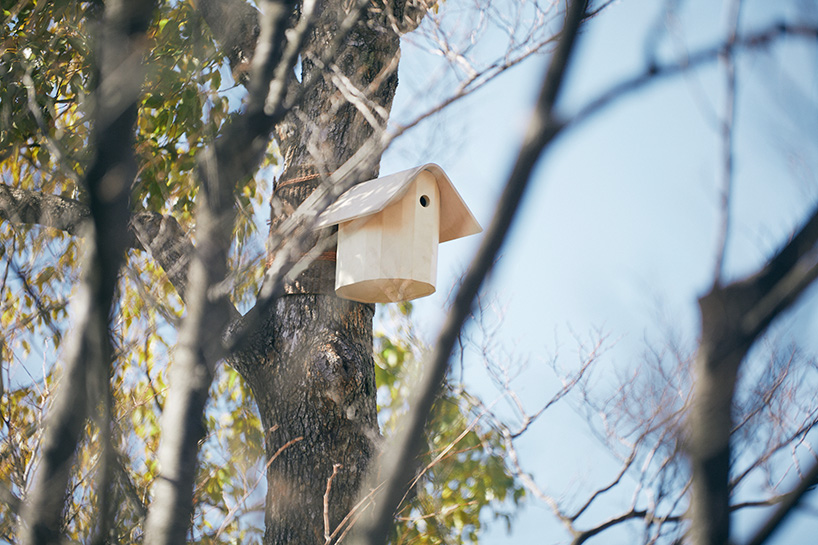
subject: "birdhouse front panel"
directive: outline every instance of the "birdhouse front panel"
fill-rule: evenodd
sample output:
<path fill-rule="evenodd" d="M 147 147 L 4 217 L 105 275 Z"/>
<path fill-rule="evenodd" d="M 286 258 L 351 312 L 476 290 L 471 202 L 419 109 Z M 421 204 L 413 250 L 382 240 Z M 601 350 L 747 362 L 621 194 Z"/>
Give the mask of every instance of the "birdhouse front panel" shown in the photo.
<path fill-rule="evenodd" d="M 440 214 L 440 194 L 434 175 L 424 171 L 413 180 L 401 198 L 376 214 L 339 224 L 336 275 L 336 294 L 341 297 L 364 302 L 382 302 L 405 301 L 431 294 L 435 291 Z"/>
<path fill-rule="evenodd" d="M 431 294 L 435 291 L 438 244 L 442 242 L 478 233 L 481 228 L 444 172 L 438 165 L 429 164 L 357 184 L 343 194 L 317 218 L 315 229 L 338 225 L 336 276 L 336 295 L 361 302 L 384 302 L 405 301 Z"/>

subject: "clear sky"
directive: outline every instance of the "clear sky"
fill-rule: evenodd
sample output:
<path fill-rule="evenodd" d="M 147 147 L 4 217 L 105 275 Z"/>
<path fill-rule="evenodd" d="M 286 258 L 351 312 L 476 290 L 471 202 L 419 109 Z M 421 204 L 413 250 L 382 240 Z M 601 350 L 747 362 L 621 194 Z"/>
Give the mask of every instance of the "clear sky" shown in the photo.
<path fill-rule="evenodd" d="M 693 346 L 698 332 L 696 300 L 712 282 L 717 238 L 721 156 L 718 125 L 724 102 L 723 71 L 717 63 L 688 76 L 667 80 L 625 97 L 597 117 L 566 135 L 546 154 L 537 169 L 534 182 L 491 281 L 491 291 L 504 311 L 500 338 L 509 351 L 530 362 L 516 385 L 532 410 L 555 383 L 542 364 L 558 350 L 563 365 L 577 359 L 575 335 L 584 338 L 599 328 L 617 341 L 603 360 L 606 372 L 636 368 L 647 340 L 660 341 L 669 326 L 687 348 Z M 814 141 L 818 118 L 818 56 L 815 44 L 794 40 L 742 58 L 738 66 L 738 87 L 735 185 L 731 205 L 732 228 L 727 257 L 727 278 L 736 278 L 758 266 L 805 217 L 817 198 Z M 426 162 L 441 163 L 484 227 L 515 156 L 545 64 L 545 57 L 535 57 L 403 139 L 386 155 L 380 171 L 385 174 Z M 642 70 L 651 55 L 666 60 L 714 43 L 726 36 L 726 16 L 718 2 L 684 2 L 670 25 L 663 24 L 663 1 L 621 0 L 585 27 L 561 106 L 568 113 L 612 83 Z M 584 433 L 581 421 L 566 406 L 543 418 L 521 444 L 522 464 L 551 492 L 568 497 L 585 482 L 594 485 L 617 469 L 603 448 Z M 418 319 L 430 342 L 441 318 L 445 298 L 479 242 L 478 236 L 440 246 L 439 294 L 417 302 Z M 566 538 L 547 522 L 550 514 L 543 505 L 531 505 L 518 517 L 510 537 L 498 522 L 485 543 L 552 543 Z M 395 115 L 414 100 L 429 70 L 429 58 L 409 44 L 404 49 Z M 795 20 L 808 5 L 803 2 L 774 2 L 745 1 L 741 29 L 759 28 L 779 20 Z M 814 296 L 793 312 L 780 333 L 814 350 L 817 346 L 808 334 L 818 321 Z M 793 534 L 779 536 L 777 544 L 818 531 L 816 517 L 799 517 Z M 760 520 L 758 511 L 738 520 L 740 538 Z M 658 23 L 663 37 L 649 46 L 646 40 Z"/>

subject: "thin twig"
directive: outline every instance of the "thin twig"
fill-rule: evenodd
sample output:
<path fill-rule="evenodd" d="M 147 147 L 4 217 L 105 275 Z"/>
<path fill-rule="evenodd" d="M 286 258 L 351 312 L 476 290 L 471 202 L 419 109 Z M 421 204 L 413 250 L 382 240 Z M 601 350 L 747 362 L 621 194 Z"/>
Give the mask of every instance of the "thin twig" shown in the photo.
<path fill-rule="evenodd" d="M 265 476 L 267 471 L 272 463 L 288 448 L 303 439 L 302 435 L 289 441 L 280 447 L 266 463 L 264 469 L 254 483 L 227 513 L 224 520 L 215 534 L 214 538 L 218 538 L 235 516 L 235 514 L 239 508 L 259 485 Z"/>
<path fill-rule="evenodd" d="M 333 464 L 332 473 L 327 480 L 327 484 L 324 496 L 323 497 L 323 511 L 324 531 L 325 545 L 328 545 L 332 539 L 332 535 L 330 532 L 329 507 L 330 493 L 331 493 L 332 483 L 338 472 L 338 469 L 342 467 L 342 464 L 336 463 Z"/>
<path fill-rule="evenodd" d="M 734 158 L 734 128 L 736 97 L 736 75 L 735 48 L 742 4 L 741 0 L 733 0 L 730 9 L 730 17 L 727 44 L 721 57 L 725 72 L 725 102 L 723 119 L 721 125 L 722 158 L 720 208 L 721 223 L 718 235 L 715 269 L 713 279 L 715 285 L 721 285 L 730 229 L 730 212 L 729 207 L 733 184 Z"/>

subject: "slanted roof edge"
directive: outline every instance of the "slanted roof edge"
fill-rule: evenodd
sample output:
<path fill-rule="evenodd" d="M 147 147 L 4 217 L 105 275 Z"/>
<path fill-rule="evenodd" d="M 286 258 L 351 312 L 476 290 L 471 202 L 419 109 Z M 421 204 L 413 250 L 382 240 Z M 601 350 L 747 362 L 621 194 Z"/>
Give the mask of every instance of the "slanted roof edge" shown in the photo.
<path fill-rule="evenodd" d="M 473 234 L 480 233 L 482 229 L 448 177 L 439 165 L 432 163 L 427 164 L 357 184 L 344 193 L 318 217 L 315 228 L 323 228 L 372 215 L 382 211 L 389 205 L 403 197 L 412 181 L 424 171 L 428 171 L 434 175 L 440 192 L 441 204 L 440 243 Z"/>

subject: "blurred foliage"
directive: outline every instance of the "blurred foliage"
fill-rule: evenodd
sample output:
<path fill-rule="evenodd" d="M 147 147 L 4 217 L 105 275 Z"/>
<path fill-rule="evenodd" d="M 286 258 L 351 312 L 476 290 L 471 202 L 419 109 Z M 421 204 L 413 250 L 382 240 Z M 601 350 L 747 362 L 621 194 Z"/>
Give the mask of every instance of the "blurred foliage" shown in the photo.
<path fill-rule="evenodd" d="M 102 2 L 1 0 L 3 26 L 0 34 L 0 173 L 3 185 L 84 200 L 81 178 L 90 160 L 88 141 L 91 128 L 87 115 L 94 88 L 93 34 Z M 0 498 L 0 542 L 14 542 L 15 506 L 34 470 L 32 465 L 40 445 L 40 427 L 60 372 L 55 365 L 68 322 L 67 302 L 78 279 L 81 247 L 74 238 L 50 228 L 1 223 L 0 228 Z M 161 1 L 149 33 L 148 73 L 139 110 L 135 149 L 139 172 L 132 192 L 132 208 L 172 215 L 187 229 L 192 231 L 196 154 L 214 138 L 230 114 L 232 94 L 237 108 L 240 94 L 233 90 L 228 70 L 205 25 L 189 2 Z M 111 381 L 115 393 L 113 437 L 119 456 L 115 490 L 116 504 L 115 530 L 120 542 L 140 542 L 144 510 L 157 469 L 155 458 L 170 355 L 183 305 L 163 271 L 143 252 L 131 251 L 120 283 L 114 322 L 114 340 L 117 352 Z M 246 387 L 232 369 L 221 369 L 213 385 L 213 406 L 207 411 L 210 433 L 202 451 L 193 535 L 197 541 L 259 543 L 263 517 L 246 524 L 246 495 L 259 472 L 262 444 L 256 409 Z M 234 268 L 236 300 L 239 304 L 256 293 L 263 263 L 264 234 L 257 229 L 256 211 L 270 191 L 268 177 L 261 174 L 241 187 L 237 199 L 239 212 L 231 261 Z M 73 480 L 64 528 L 68 539 L 87 542 L 96 524 L 92 508 L 96 493 L 93 483 L 99 459 L 100 430 L 89 424 Z M 219 534 L 211 526 L 241 503 L 245 518 L 231 516 Z M 274 165 L 277 156 L 271 151 L 264 166 Z"/>
<path fill-rule="evenodd" d="M 421 459 L 423 470 L 408 495 L 391 538 L 392 544 L 448 544 L 477 543 L 485 517 L 502 518 L 510 525 L 512 514 L 526 494 L 523 485 L 515 479 L 506 464 L 506 453 L 502 434 L 482 418 L 470 395 L 459 387 L 449 384 L 435 404 L 427 426 L 426 439 L 428 447 Z M 378 386 L 379 417 L 386 440 L 394 433 L 398 420 L 410 408 L 407 403 L 426 349 L 414 330 L 412 318 L 412 304 L 407 302 L 390 306 L 392 325 L 375 333 L 376 382 Z"/>
<path fill-rule="evenodd" d="M 93 33 L 101 2 L 1 0 L 3 25 L 0 37 L 0 178 L 8 186 L 83 200 L 82 176 L 90 160 L 88 140 L 91 127 L 86 115 L 94 89 Z M 94 511 L 100 441 L 110 435 L 117 452 L 113 496 L 113 529 L 117 542 L 138 543 L 157 468 L 156 458 L 172 348 L 184 306 L 162 270 L 143 252 L 131 250 L 119 286 L 112 331 L 116 353 L 111 380 L 114 394 L 112 430 L 102 431 L 89 422 L 78 456 L 64 522 L 65 536 L 73 542 L 88 543 L 98 523 Z M 0 499 L 0 542 L 15 542 L 16 504 L 33 474 L 42 423 L 59 378 L 58 355 L 68 322 L 67 302 L 78 279 L 82 250 L 76 239 L 50 228 L 0 223 Z M 221 54 L 189 1 L 161 1 L 149 33 L 148 73 L 139 110 L 135 148 L 139 172 L 132 191 L 132 208 L 172 215 L 188 230 L 193 230 L 196 154 L 214 138 L 240 99 Z M 415 487 L 393 538 L 394 543 L 475 543 L 485 513 L 501 515 L 510 502 L 517 503 L 523 491 L 505 469 L 500 437 L 474 415 L 466 395 L 449 391 L 437 404 L 428 437 L 427 469 Z M 259 417 L 247 385 L 232 368 L 221 367 L 214 381 L 206 417 L 208 432 L 201 449 L 191 541 L 201 543 L 261 543 L 264 516 L 263 439 Z M 272 189 L 264 168 L 276 164 L 273 146 L 259 174 L 237 191 L 238 218 L 231 261 L 236 304 L 245 306 L 257 292 L 264 259 L 263 223 L 257 213 Z M 412 369 L 423 349 L 407 326 L 393 334 L 378 333 L 376 355 L 381 417 L 387 437 L 406 402 Z M 412 305 L 402 305 L 399 313 L 408 325 Z"/>

